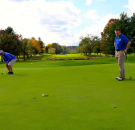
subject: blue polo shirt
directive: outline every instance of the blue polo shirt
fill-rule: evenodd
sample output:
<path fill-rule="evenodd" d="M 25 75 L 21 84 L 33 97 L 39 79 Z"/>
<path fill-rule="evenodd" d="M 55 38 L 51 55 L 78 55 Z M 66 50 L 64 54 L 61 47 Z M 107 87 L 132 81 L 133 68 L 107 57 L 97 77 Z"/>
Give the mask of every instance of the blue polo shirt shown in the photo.
<path fill-rule="evenodd" d="M 16 59 L 16 56 L 13 55 L 9 53 L 5 52 L 4 51 L 4 55 L 2 57 L 5 63 L 9 63 L 12 59 Z"/>
<path fill-rule="evenodd" d="M 120 37 L 117 37 L 116 35 L 114 42 L 116 45 L 115 51 L 116 50 L 125 50 L 126 48 L 127 43 L 130 41 L 125 35 L 121 34 Z"/>

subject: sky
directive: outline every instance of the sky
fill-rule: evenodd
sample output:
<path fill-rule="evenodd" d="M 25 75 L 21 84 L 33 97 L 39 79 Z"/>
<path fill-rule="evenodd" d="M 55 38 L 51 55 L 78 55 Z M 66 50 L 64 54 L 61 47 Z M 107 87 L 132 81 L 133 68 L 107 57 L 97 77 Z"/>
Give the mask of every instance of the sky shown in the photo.
<path fill-rule="evenodd" d="M 88 33 L 89 34 L 101 37 L 101 35 L 100 35 L 108 21 L 112 18 L 119 18 L 120 14 L 124 12 L 127 13 L 130 18 L 135 11 L 135 0 L 0 0 L 0 30 L 5 29 L 10 26 L 11 27 L 12 27 L 17 34 L 21 34 L 24 38 L 28 38 L 35 37 L 37 40 L 39 36 L 41 39 L 45 44 L 46 45 L 50 43 L 58 43 L 61 45 L 67 45 L 65 46 L 75 45 L 75 46 L 79 44 L 81 35 L 82 36 L 86 37 Z"/>

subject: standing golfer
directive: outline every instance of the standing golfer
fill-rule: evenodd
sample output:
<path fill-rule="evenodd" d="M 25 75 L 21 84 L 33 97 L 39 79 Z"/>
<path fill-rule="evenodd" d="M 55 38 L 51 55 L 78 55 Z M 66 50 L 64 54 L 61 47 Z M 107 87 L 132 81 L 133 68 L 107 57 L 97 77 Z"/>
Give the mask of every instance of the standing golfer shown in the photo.
<path fill-rule="evenodd" d="M 124 64 L 125 60 L 125 56 L 129 47 L 130 47 L 131 43 L 130 41 L 125 35 L 121 34 L 121 28 L 120 30 L 119 28 L 115 30 L 115 32 L 116 36 L 114 41 L 115 51 L 115 58 L 119 66 L 119 68 L 120 76 L 115 78 L 118 79 L 119 81 L 123 81 L 121 80 L 125 79 L 125 69 Z"/>
<path fill-rule="evenodd" d="M 0 50 L 0 54 L 1 54 L 6 66 L 9 71 L 7 74 L 9 75 L 13 75 L 14 74 L 12 68 L 12 67 L 16 60 L 16 56 L 13 55 L 9 53 L 5 52 L 2 51 L 4 50 Z"/>

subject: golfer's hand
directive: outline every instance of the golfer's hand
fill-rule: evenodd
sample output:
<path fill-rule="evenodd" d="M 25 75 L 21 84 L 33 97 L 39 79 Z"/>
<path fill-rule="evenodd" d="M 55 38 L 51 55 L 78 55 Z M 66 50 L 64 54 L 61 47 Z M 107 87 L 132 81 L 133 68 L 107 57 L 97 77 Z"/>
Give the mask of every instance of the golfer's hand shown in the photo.
<path fill-rule="evenodd" d="M 124 53 L 127 54 L 127 50 L 125 48 Z"/>
<path fill-rule="evenodd" d="M 6 66 L 8 66 L 8 63 L 6 63 Z"/>

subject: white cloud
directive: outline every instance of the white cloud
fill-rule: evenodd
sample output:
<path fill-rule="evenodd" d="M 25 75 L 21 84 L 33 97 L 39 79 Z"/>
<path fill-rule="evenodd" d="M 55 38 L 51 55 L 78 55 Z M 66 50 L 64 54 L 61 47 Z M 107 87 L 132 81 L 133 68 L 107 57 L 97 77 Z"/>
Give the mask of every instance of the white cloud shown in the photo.
<path fill-rule="evenodd" d="M 129 5 L 124 5 L 123 7 L 127 8 L 131 11 L 133 12 L 131 13 L 135 13 L 135 0 L 128 0 Z"/>
<path fill-rule="evenodd" d="M 69 37 L 73 37 L 75 35 L 71 32 L 67 30 L 69 29 L 78 26 L 82 23 L 80 16 L 81 11 L 75 7 L 73 3 L 64 1 L 54 2 L 47 2 L 44 0 L 21 0 L 17 2 L 14 2 L 17 0 L 3 0 L 5 1 L 0 1 L 0 5 L 2 5 L 0 9 L 0 15 L 2 19 L 0 21 L 0 29 L 4 29 L 8 27 L 9 26 L 13 27 L 13 28 L 18 34 L 22 34 L 23 37 L 25 37 L 29 38 L 34 37 L 36 38 L 40 36 L 43 41 L 47 44 L 53 42 L 58 42 L 58 43 L 67 45 L 68 43 L 68 39 Z"/>
<path fill-rule="evenodd" d="M 96 20 L 100 17 L 95 13 L 97 12 L 94 8 L 93 10 L 89 10 L 86 14 L 82 15 L 87 19 Z"/>
<path fill-rule="evenodd" d="M 85 6 L 86 5 L 91 5 L 92 4 L 92 0 L 86 0 Z"/>
<path fill-rule="evenodd" d="M 108 14 L 102 18 L 98 19 L 98 21 L 93 24 L 93 25 L 85 27 L 85 29 L 80 31 L 81 32 L 75 35 L 78 35 L 78 37 L 83 36 L 87 36 L 85 35 L 90 34 L 95 35 L 100 37 L 102 35 L 100 35 L 103 30 L 105 26 L 111 18 L 119 18 L 120 14 L 115 15 L 111 14 Z"/>

